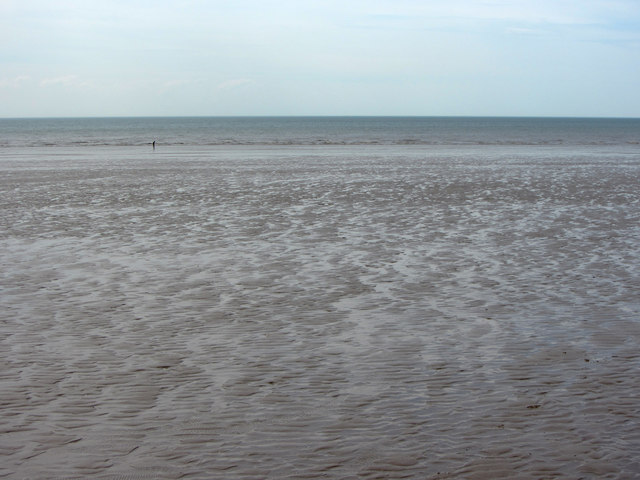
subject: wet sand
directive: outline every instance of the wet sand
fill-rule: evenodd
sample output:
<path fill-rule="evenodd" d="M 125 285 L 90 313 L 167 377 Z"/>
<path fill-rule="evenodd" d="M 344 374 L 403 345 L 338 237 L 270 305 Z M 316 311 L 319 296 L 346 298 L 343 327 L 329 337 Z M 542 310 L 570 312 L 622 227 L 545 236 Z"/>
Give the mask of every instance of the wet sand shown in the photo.
<path fill-rule="evenodd" d="M 505 478 L 640 478 L 640 161 L 638 155 L 477 146 L 472 148 L 221 148 L 148 152 L 119 149 L 37 151 L 0 158 L 0 363 L 0 478 L 188 479 Z"/>

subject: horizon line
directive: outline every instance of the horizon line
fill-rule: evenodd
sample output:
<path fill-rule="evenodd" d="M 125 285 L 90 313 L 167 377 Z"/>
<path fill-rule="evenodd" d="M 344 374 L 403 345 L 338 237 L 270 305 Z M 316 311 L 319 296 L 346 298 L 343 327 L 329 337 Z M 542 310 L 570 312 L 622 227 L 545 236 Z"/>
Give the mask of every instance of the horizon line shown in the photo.
<path fill-rule="evenodd" d="M 464 118 L 523 119 L 625 119 L 629 120 L 636 119 L 640 119 L 640 116 L 609 116 L 561 115 L 471 115 L 461 114 L 439 115 L 403 115 L 399 114 L 387 115 L 330 114 L 272 114 L 250 115 L 217 115 L 212 115 L 82 115 L 60 116 L 0 116 L 0 120 L 34 120 L 93 119 L 129 119 L 176 118 Z"/>

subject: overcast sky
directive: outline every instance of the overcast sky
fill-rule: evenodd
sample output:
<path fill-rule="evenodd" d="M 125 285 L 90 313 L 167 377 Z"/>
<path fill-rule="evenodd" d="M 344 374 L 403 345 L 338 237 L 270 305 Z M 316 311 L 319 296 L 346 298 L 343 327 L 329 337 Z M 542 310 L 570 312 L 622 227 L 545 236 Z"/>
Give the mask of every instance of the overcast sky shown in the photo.
<path fill-rule="evenodd" d="M 235 0 L 0 0 L 0 117 L 58 116 L 165 115 L 463 115 L 640 116 L 640 0 Z"/>

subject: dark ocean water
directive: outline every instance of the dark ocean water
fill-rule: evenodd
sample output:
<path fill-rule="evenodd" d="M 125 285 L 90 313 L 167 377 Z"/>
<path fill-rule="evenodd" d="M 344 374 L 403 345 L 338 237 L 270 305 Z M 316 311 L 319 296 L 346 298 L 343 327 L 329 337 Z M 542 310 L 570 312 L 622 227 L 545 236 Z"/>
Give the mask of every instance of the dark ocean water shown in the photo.
<path fill-rule="evenodd" d="M 81 118 L 59 119 L 0 119 L 0 147 L 43 146 L 95 146 L 99 145 L 130 146 L 149 144 L 155 140 L 158 145 L 395 145 L 634 145 L 640 144 L 640 119 L 533 118 L 411 117 L 169 117 L 165 118 Z"/>

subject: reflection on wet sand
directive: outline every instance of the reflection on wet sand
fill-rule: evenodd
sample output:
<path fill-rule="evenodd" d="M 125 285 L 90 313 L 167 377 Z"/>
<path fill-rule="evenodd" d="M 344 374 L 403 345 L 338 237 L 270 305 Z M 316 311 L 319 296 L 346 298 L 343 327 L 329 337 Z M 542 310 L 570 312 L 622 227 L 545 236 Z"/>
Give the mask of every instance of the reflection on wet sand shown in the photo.
<path fill-rule="evenodd" d="M 467 152 L 437 156 L 417 148 L 394 154 L 379 148 L 328 151 L 319 147 L 305 150 L 202 152 L 181 157 L 167 150 L 145 158 L 126 158 L 117 149 L 102 156 L 1 163 L 1 317 L 1 476 L 9 478 L 565 478 L 632 478 L 640 474 L 639 371 L 640 164 L 636 161 L 602 161 L 595 157 L 535 157 L 504 148 L 482 157 Z"/>

